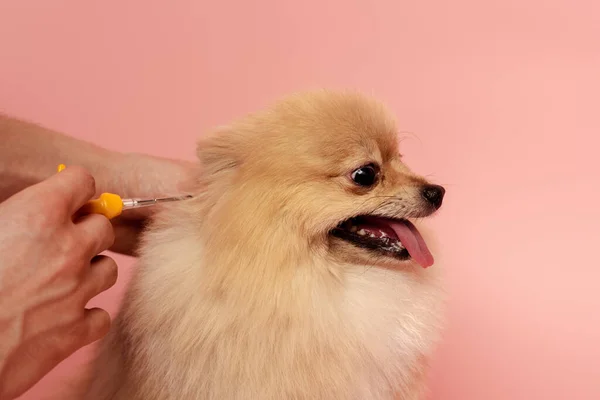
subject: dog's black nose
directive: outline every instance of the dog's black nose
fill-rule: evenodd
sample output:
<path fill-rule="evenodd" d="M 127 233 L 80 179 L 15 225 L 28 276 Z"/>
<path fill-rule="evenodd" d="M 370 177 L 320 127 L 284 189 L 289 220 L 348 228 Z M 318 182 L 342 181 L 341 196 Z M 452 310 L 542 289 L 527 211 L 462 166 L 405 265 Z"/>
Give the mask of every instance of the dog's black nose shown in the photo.
<path fill-rule="evenodd" d="M 441 186 L 437 185 L 428 185 L 423 188 L 422 193 L 423 198 L 437 209 L 441 207 L 443 199 L 445 193 L 445 189 Z"/>

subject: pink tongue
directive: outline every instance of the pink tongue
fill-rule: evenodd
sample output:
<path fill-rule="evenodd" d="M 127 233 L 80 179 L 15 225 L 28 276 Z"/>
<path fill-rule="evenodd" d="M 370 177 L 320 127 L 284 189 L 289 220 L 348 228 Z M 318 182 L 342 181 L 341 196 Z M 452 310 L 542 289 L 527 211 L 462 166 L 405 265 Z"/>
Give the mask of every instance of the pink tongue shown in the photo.
<path fill-rule="evenodd" d="M 432 265 L 434 261 L 433 257 L 420 233 L 412 223 L 408 221 L 387 221 L 398 237 L 403 246 L 405 247 L 412 258 L 420 265 L 424 268 L 426 268 Z"/>

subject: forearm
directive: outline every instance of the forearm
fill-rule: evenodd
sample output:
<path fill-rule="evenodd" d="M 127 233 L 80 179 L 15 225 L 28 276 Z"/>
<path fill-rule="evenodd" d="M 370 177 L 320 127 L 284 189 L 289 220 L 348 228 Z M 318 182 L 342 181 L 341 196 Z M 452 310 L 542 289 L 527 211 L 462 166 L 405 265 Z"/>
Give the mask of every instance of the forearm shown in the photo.
<path fill-rule="evenodd" d="M 108 190 L 105 177 L 111 173 L 107 171 L 113 164 L 111 160 L 118 161 L 122 155 L 39 126 L 34 124 L 22 121 L 0 114 L 0 202 L 29 186 L 40 182 L 56 172 L 56 168 L 59 163 L 63 163 L 67 165 L 79 165 L 89 170 L 96 178 L 99 191 Z"/>
<path fill-rule="evenodd" d="M 195 164 L 186 161 L 172 160 L 143 154 L 114 152 L 61 134 L 33 124 L 6 117 L 0 114 L 0 202 L 28 187 L 42 181 L 56 173 L 57 164 L 76 165 L 86 168 L 94 177 L 96 182 L 96 195 L 105 192 L 115 193 L 123 197 L 135 197 L 148 198 L 177 195 L 197 189 L 195 178 L 199 172 Z M 130 255 L 135 254 L 139 235 L 154 209 L 150 207 L 131 211 L 113 220 L 116 238 L 115 243 L 111 250 Z"/>

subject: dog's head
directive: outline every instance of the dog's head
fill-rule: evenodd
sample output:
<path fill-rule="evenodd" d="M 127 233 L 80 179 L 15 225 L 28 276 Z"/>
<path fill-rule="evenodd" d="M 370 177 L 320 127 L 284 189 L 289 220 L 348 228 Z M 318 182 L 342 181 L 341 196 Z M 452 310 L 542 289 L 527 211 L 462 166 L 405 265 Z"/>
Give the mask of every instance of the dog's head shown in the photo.
<path fill-rule="evenodd" d="M 201 162 L 205 190 L 203 223 L 211 238 L 231 247 L 246 246 L 247 250 L 258 252 L 277 251 L 281 254 L 307 253 L 345 262 L 393 267 L 413 260 L 425 268 L 434 262 L 424 241 L 409 219 L 429 216 L 441 207 L 444 189 L 411 172 L 403 162 L 399 151 L 397 131 L 394 122 L 382 105 L 371 99 L 355 94 L 321 91 L 290 96 L 266 111 L 251 115 L 227 127 L 218 130 L 200 142 L 198 152 Z"/>

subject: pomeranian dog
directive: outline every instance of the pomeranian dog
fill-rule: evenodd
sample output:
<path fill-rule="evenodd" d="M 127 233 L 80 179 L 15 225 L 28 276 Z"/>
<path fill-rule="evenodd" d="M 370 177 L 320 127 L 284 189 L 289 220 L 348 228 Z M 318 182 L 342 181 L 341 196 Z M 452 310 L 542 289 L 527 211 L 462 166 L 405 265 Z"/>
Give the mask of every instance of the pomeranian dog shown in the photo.
<path fill-rule="evenodd" d="M 289 96 L 265 111 L 255 113 L 215 132 L 198 143 L 199 164 L 195 198 L 163 208 L 145 236 L 138 265 L 121 312 L 101 350 L 86 399 L 142 400 L 367 399 L 419 399 L 423 393 L 427 359 L 437 339 L 441 320 L 441 291 L 438 268 L 429 268 L 434 260 L 421 234 L 410 220 L 429 216 L 440 208 L 445 190 L 410 171 L 401 159 L 395 123 L 383 106 L 375 100 L 353 93 L 319 91 Z"/>

